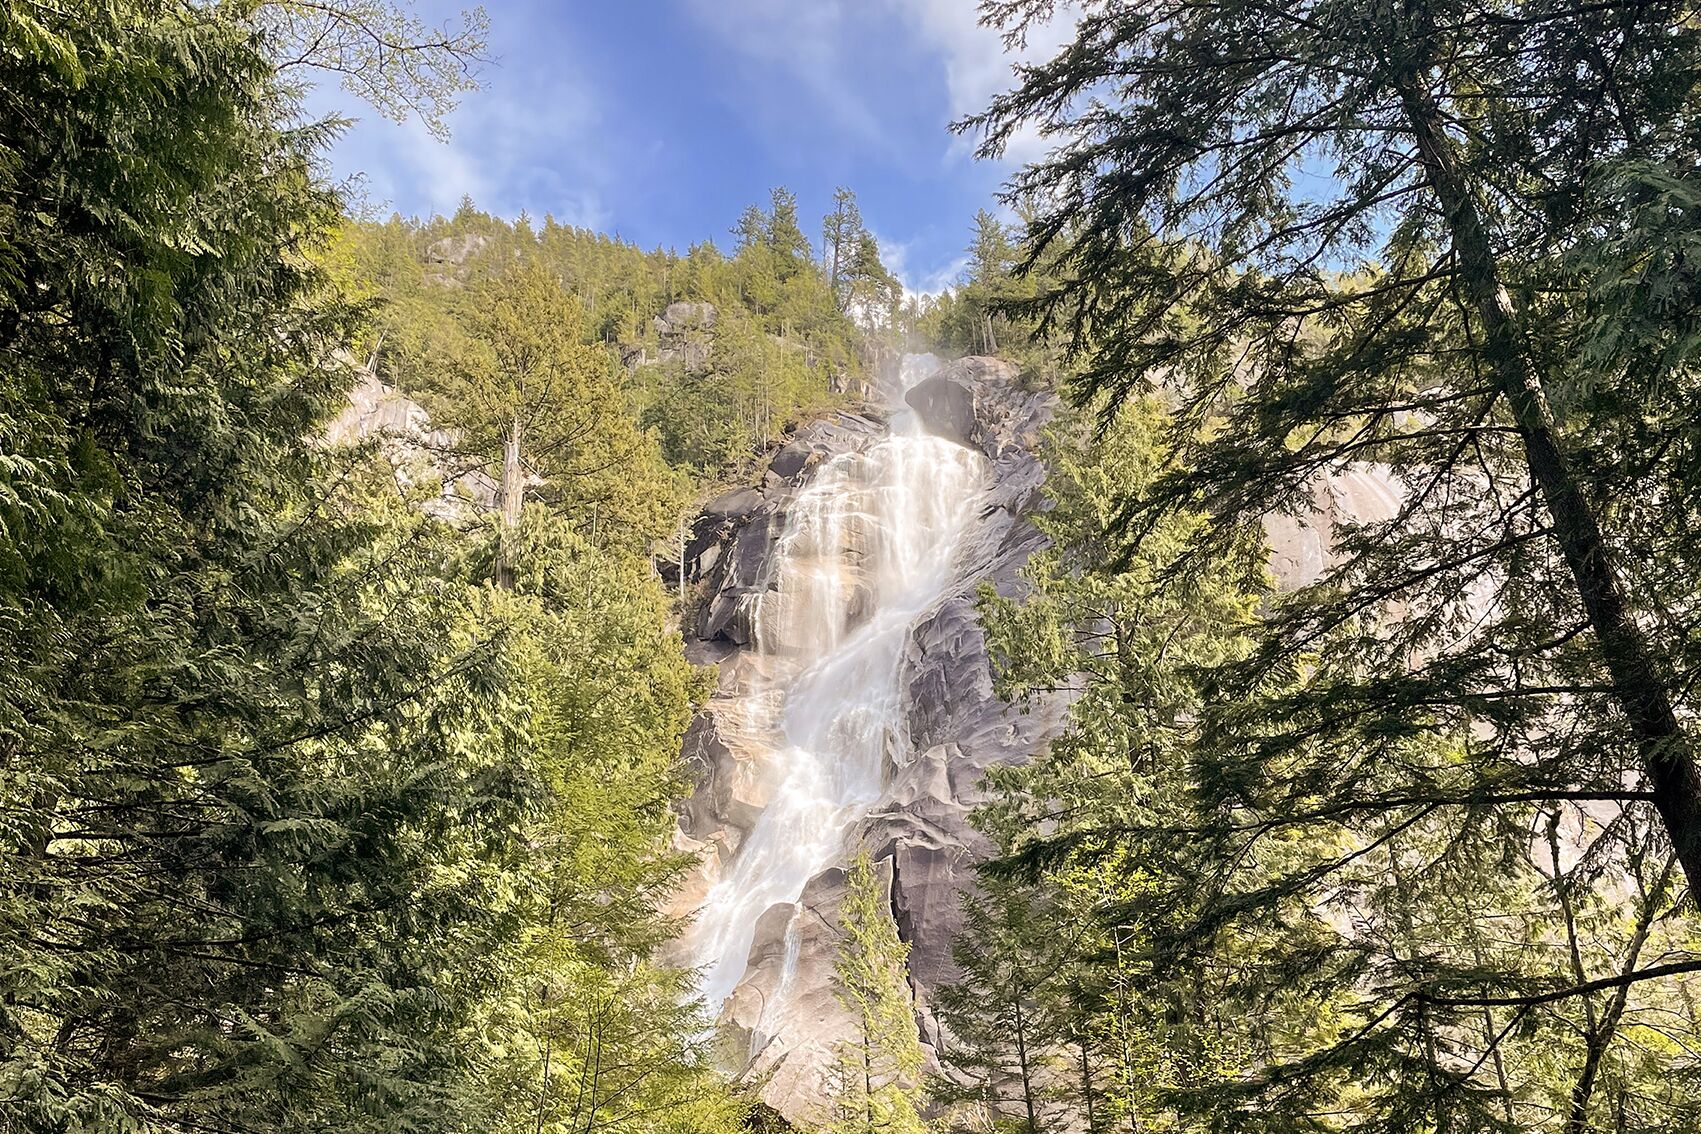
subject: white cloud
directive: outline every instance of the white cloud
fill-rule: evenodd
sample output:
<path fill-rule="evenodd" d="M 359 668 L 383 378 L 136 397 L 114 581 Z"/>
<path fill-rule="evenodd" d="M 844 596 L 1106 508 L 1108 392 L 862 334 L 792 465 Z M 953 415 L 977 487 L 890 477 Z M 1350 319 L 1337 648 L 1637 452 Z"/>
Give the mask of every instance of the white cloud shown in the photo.
<path fill-rule="evenodd" d="M 1072 7 L 1060 4 L 1060 17 L 1034 28 L 1014 51 L 1007 49 L 1000 31 L 980 25 L 976 0 L 875 0 L 871 3 L 852 3 L 847 0 L 685 0 L 688 11 L 729 50 L 784 76 L 862 141 L 880 141 L 887 132 L 874 106 L 881 94 L 868 86 L 881 71 L 866 54 L 891 50 L 893 34 L 905 36 L 914 47 L 939 60 L 950 122 L 985 109 L 991 97 L 1013 85 L 1013 63 L 1047 58 L 1071 36 L 1075 21 Z M 1036 131 L 1024 128 L 1012 139 L 1006 158 L 1018 162 L 1040 157 L 1044 148 Z M 959 139 L 946 146 L 945 154 L 960 158 L 972 150 L 973 140 Z"/>
<path fill-rule="evenodd" d="M 332 159 L 338 170 L 359 170 L 369 205 L 411 213 L 452 213 L 464 196 L 471 196 L 481 209 L 511 218 L 527 207 L 535 214 L 550 212 L 561 222 L 599 228 L 611 219 L 603 200 L 620 157 L 601 120 L 597 100 L 570 65 L 543 70 L 533 60 L 497 63 L 483 73 L 484 89 L 467 96 L 448 119 L 449 139 L 438 142 L 417 119 L 395 124 L 342 90 L 326 85 L 314 91 L 309 106 L 316 115 L 335 113 L 357 121 L 334 147 Z"/>
<path fill-rule="evenodd" d="M 912 263 L 916 243 L 890 240 L 876 232 L 874 236 L 879 247 L 882 261 L 903 286 L 906 300 L 935 296 L 958 283 L 967 269 L 969 262 L 967 254 L 960 255 L 946 263 L 929 268 Z"/>
<path fill-rule="evenodd" d="M 685 5 L 699 23 L 722 41 L 722 46 L 760 64 L 764 71 L 781 74 L 832 116 L 837 126 L 848 130 L 864 142 L 879 141 L 885 132 L 857 77 L 856 61 L 846 49 L 854 39 L 849 29 L 859 8 L 840 0 L 685 0 Z M 792 108 L 768 103 L 778 92 L 763 90 L 754 101 L 756 109 L 785 111 Z"/>
<path fill-rule="evenodd" d="M 1050 58 L 1073 34 L 1075 19 L 1072 7 L 1063 4 L 1052 21 L 1030 29 L 1023 43 L 1010 50 L 1004 42 L 1002 32 L 979 23 L 978 6 L 968 0 L 882 0 L 903 18 L 943 61 L 950 116 L 955 121 L 983 110 L 994 96 L 1014 85 L 1014 64 Z M 1006 150 L 1006 160 L 1021 163 L 1041 157 L 1046 147 L 1038 132 L 1025 126 L 1013 136 Z M 972 147 L 973 141 L 964 139 L 952 149 L 958 154 Z"/>

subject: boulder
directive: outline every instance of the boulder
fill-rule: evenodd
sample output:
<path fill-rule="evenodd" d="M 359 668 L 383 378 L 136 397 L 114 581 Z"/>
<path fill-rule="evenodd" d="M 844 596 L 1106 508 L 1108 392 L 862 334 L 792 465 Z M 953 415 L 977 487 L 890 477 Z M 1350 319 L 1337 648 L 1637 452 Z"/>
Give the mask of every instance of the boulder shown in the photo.
<path fill-rule="evenodd" d="M 930 432 L 979 448 L 995 461 L 1017 449 L 1031 454 L 1038 444 L 1038 431 L 1053 414 L 1057 398 L 1048 392 L 1024 390 L 1020 382 L 1020 368 L 1014 363 L 1001 358 L 970 356 L 945 365 L 907 392 L 904 399 Z"/>
<path fill-rule="evenodd" d="M 706 302 L 676 302 L 669 305 L 656 320 L 656 328 L 661 335 L 665 336 L 682 334 L 695 329 L 711 329 L 717 324 L 718 310 L 713 304 Z"/>

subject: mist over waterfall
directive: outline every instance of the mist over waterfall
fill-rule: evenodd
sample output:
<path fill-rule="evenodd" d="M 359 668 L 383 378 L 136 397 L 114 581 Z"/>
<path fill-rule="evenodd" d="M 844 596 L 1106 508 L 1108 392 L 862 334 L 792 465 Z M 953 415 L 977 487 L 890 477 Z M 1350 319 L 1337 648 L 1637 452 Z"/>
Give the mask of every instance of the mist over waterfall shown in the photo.
<path fill-rule="evenodd" d="M 735 725 L 747 744 L 763 754 L 739 774 L 763 780 L 752 791 L 768 801 L 700 908 L 689 942 L 709 1010 L 715 1014 L 744 976 L 757 922 L 771 907 L 797 904 L 811 878 L 844 859 L 852 830 L 878 800 L 891 772 L 913 758 L 900 685 L 904 651 L 912 629 L 950 587 L 961 544 L 981 513 L 989 464 L 983 454 L 926 430 L 903 396 L 939 368 L 933 355 L 907 355 L 902 360 L 887 434 L 868 447 L 836 455 L 822 463 L 791 504 L 770 561 L 770 586 L 746 597 L 756 665 Z M 786 971 L 779 985 L 782 997 L 796 962 L 795 937 L 788 932 Z"/>

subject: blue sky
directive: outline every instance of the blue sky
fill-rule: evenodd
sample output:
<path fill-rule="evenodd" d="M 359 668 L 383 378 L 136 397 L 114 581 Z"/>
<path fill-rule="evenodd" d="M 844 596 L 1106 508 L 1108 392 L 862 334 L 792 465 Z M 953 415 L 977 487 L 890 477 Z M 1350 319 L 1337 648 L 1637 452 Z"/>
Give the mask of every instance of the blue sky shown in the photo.
<path fill-rule="evenodd" d="M 708 236 L 722 242 L 741 209 L 781 183 L 798 193 L 807 231 L 813 231 L 837 184 L 852 187 L 891 267 L 916 290 L 936 290 L 960 272 L 973 211 L 988 204 L 1011 166 L 973 160 L 968 143 L 945 128 L 1008 84 L 1011 62 L 995 32 L 978 26 L 974 0 L 495 0 L 487 4 L 493 61 L 450 119 L 451 140 L 438 143 L 419 123 L 395 124 L 335 92 L 314 100 L 360 119 L 330 155 L 338 176 L 361 175 L 368 204 L 413 215 L 452 211 L 464 193 L 490 211 L 510 216 L 526 211 L 617 233 L 644 246 L 684 247 Z M 426 2 L 416 6 L 422 18 L 441 18 L 459 6 Z M 1028 51 L 1046 51 L 1055 41 L 1042 34 Z M 1010 159 L 1034 155 L 1021 143 Z"/>

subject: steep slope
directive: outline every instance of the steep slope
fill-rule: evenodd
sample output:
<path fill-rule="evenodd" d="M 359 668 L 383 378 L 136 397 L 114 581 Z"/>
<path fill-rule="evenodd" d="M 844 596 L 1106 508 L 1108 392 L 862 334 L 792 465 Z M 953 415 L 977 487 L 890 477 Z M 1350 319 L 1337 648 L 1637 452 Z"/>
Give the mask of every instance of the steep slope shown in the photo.
<path fill-rule="evenodd" d="M 1020 388 L 1013 363 L 972 357 L 935 369 L 931 356 L 911 356 L 886 379 L 887 411 L 843 415 L 806 427 L 775 456 L 761 484 L 725 495 L 707 508 L 686 551 L 686 573 L 702 594 L 687 646 L 695 658 L 720 663 L 719 688 L 686 737 L 686 754 L 697 774 L 697 790 L 681 809 L 682 842 L 700 853 L 700 869 L 681 901 L 700 913 L 686 945 L 719 1018 L 730 1070 L 763 1084 L 764 1100 L 794 1120 L 820 1117 L 836 1042 L 850 1030 L 833 996 L 831 978 L 844 866 L 850 848 L 866 843 L 890 883 L 892 917 L 910 949 L 910 973 L 922 1039 L 937 1038 L 930 997 L 948 979 L 960 893 L 986 849 L 967 823 L 986 767 L 1029 757 L 1061 726 L 1062 702 L 1016 712 L 997 700 L 974 600 L 983 582 L 1014 594 L 1022 564 L 1043 539 L 1027 517 L 1039 504 L 1043 470 L 1034 452 L 1055 400 Z"/>

